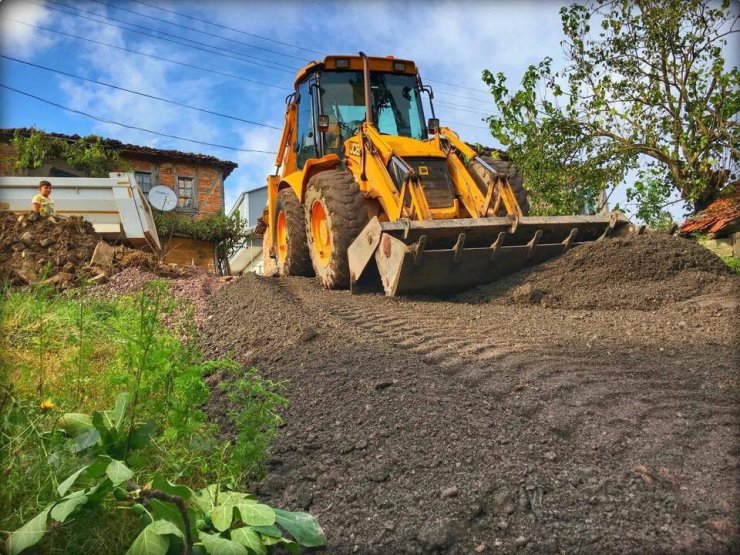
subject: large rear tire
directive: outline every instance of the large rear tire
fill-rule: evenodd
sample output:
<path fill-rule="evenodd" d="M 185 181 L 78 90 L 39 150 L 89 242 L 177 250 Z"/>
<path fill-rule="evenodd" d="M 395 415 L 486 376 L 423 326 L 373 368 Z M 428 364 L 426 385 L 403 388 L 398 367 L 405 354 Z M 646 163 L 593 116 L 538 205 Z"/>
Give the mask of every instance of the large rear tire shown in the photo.
<path fill-rule="evenodd" d="M 278 196 L 276 222 L 275 248 L 278 273 L 283 276 L 291 275 L 296 276 L 312 276 L 313 274 L 307 245 L 304 209 L 294 192 L 292 188 L 288 187 L 279 191 Z"/>
<path fill-rule="evenodd" d="M 498 172 L 507 176 L 513 192 L 522 211 L 522 214 L 526 216 L 529 212 L 529 205 L 527 191 L 524 189 L 521 177 L 512 163 L 506 160 L 497 159 L 487 156 L 480 156 L 482 160 Z M 475 161 L 471 161 L 467 166 L 471 174 L 477 183 L 482 193 L 486 193 L 489 184 L 493 178 L 488 170 Z M 506 215 L 506 210 L 502 205 L 497 216 Z"/>
<path fill-rule="evenodd" d="M 314 271 L 319 282 L 328 289 L 338 289 L 350 287 L 350 277 L 347 250 L 367 223 L 367 213 L 364 206 L 364 198 L 351 173 L 343 170 L 328 170 L 313 176 L 309 181 L 304 202 L 305 209 L 306 231 L 310 256 Z"/>

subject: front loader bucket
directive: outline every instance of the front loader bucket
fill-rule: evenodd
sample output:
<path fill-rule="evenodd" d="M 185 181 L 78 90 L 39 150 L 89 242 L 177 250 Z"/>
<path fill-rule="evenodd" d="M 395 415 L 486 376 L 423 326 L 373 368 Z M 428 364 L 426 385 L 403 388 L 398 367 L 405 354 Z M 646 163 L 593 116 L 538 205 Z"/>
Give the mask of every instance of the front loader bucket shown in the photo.
<path fill-rule="evenodd" d="M 380 222 L 376 217 L 366 226 L 348 250 L 352 293 L 383 290 L 387 296 L 415 294 L 441 294 L 457 292 L 480 284 L 489 282 L 533 264 L 537 264 L 563 253 L 574 245 L 636 230 L 622 214 L 614 213 L 592 216 L 540 217 L 500 217 L 420 221 L 403 220 L 392 222 Z"/>

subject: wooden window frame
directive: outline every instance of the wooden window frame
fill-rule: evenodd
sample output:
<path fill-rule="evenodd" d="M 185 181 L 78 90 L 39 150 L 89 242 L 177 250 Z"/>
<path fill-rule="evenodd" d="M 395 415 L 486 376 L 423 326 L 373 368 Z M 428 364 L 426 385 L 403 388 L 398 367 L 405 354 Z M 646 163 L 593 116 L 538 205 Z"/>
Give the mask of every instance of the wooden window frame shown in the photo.
<path fill-rule="evenodd" d="M 179 175 L 175 174 L 175 191 L 177 198 L 177 203 L 176 209 L 177 211 L 194 213 L 198 211 L 198 199 L 197 176 L 193 175 Z M 192 206 L 188 207 L 179 206 L 180 197 L 180 179 L 189 179 L 192 183 Z"/>
<path fill-rule="evenodd" d="M 135 170 L 134 172 L 135 178 L 137 174 L 145 174 L 149 175 L 149 190 L 155 186 L 156 186 L 155 179 L 155 173 L 151 171 L 147 172 L 148 171 L 141 171 Z M 148 194 L 149 191 L 145 191 L 142 187 L 140 183 L 136 180 L 137 183 L 144 194 Z"/>

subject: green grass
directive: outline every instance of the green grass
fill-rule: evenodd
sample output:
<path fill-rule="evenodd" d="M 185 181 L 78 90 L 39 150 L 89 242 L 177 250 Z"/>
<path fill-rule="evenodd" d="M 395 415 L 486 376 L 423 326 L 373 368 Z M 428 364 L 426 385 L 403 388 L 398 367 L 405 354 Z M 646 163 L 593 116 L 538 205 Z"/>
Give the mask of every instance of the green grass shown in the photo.
<path fill-rule="evenodd" d="M 736 273 L 740 274 L 740 257 L 730 256 L 719 256 L 727 266 Z"/>
<path fill-rule="evenodd" d="M 156 431 L 149 446 L 127 461 L 140 477 L 160 472 L 171 480 L 197 489 L 213 482 L 229 482 L 245 486 L 264 475 L 267 448 L 276 435 L 280 420 L 275 411 L 287 402 L 279 395 L 280 385 L 264 379 L 254 369 L 242 370 L 231 360 L 205 361 L 196 347 L 194 329 L 183 322 L 191 322 L 189 307 L 176 303 L 163 283 L 152 283 L 141 294 L 105 299 L 90 298 L 83 289 L 62 295 L 45 288 L 0 291 L 0 527 L 0 538 L 29 520 L 56 498 L 56 485 L 81 464 L 80 458 L 61 449 L 66 439 L 56 425 L 58 417 L 64 412 L 89 413 L 112 406 L 116 394 L 125 391 L 131 394 L 130 418 L 156 423 Z M 109 512 L 89 514 L 82 527 L 66 523 L 41 543 L 43 553 L 123 553 L 141 526 L 128 517 L 115 519 Z M 224 440 L 202 410 L 210 395 L 204 377 L 214 371 L 233 378 L 224 383 L 233 408 L 227 416 L 237 433 L 233 440 Z"/>

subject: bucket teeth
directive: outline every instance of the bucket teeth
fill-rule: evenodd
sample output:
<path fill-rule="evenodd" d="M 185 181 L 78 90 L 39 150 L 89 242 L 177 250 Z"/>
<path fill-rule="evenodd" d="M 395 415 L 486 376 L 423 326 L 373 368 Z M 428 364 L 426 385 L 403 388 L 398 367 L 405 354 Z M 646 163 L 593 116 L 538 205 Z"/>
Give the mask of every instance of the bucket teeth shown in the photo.
<path fill-rule="evenodd" d="M 519 270 L 528 265 L 537 264 L 563 253 L 576 244 L 575 239 L 579 237 L 579 243 L 597 240 L 622 233 L 632 227 L 624 216 L 617 213 L 595 216 L 551 217 L 499 217 L 428 221 L 410 221 L 380 222 L 374 217 L 348 249 L 352 291 L 383 291 L 389 296 L 409 294 L 439 294 L 452 293 L 494 280 Z"/>

